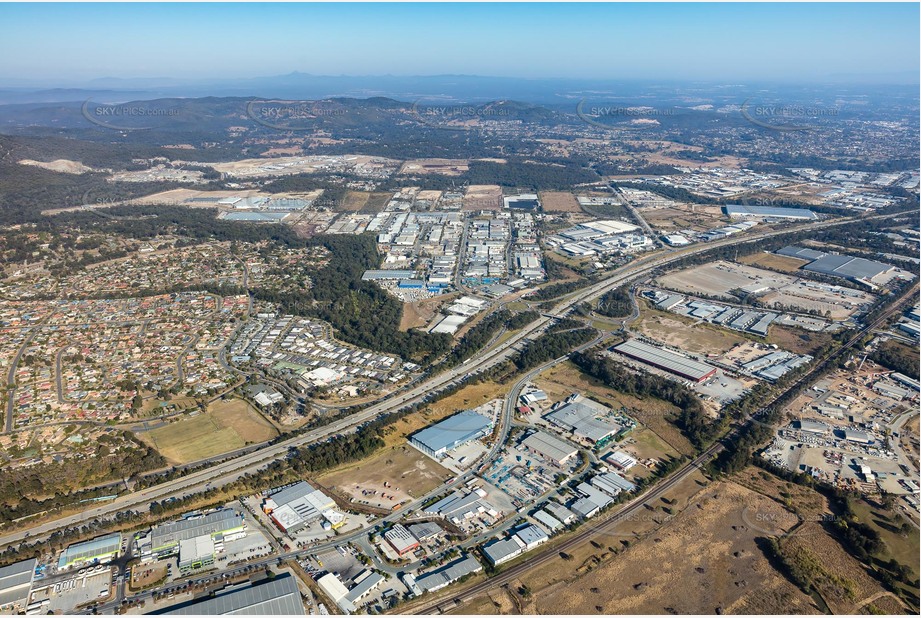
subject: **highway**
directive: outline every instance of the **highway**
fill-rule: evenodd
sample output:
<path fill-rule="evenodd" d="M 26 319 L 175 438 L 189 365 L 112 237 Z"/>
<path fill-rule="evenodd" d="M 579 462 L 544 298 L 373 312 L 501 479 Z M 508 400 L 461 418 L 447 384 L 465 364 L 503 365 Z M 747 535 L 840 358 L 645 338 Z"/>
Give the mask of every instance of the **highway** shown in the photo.
<path fill-rule="evenodd" d="M 464 364 L 433 376 L 410 390 L 398 393 L 348 417 L 225 462 L 149 488 L 125 494 L 108 503 L 38 524 L 28 529 L 12 531 L 0 537 L 0 547 L 26 540 L 44 539 L 55 530 L 75 526 L 87 520 L 99 519 L 140 506 L 145 510 L 150 503 L 172 497 L 181 497 L 212 487 L 221 487 L 286 455 L 289 449 L 318 442 L 337 434 L 357 428 L 367 422 L 425 400 L 442 389 L 499 364 L 517 353 L 517 346 L 526 338 L 538 336 L 554 320 L 542 315 L 501 344 Z M 592 300 L 614 288 L 649 274 L 656 269 L 689 256 L 705 252 L 723 246 L 758 242 L 767 238 L 786 235 L 806 229 L 813 230 L 845 225 L 854 222 L 855 217 L 793 226 L 778 230 L 763 232 L 744 238 L 733 238 L 691 246 L 682 250 L 655 254 L 636 260 L 614 271 L 605 279 L 570 294 L 554 306 L 550 314 L 563 315 L 578 304 Z M 859 219 L 866 220 L 895 215 L 876 215 Z"/>

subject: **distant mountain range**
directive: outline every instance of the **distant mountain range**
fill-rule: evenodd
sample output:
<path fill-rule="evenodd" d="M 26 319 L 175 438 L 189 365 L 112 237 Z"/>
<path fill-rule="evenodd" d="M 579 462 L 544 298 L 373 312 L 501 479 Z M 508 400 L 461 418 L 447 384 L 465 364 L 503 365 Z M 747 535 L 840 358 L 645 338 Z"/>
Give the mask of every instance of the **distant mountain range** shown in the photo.
<path fill-rule="evenodd" d="M 665 104 L 687 104 L 693 100 L 714 104 L 738 101 L 759 91 L 769 91 L 783 97 L 804 100 L 818 92 L 871 93 L 912 92 L 917 99 L 917 86 L 846 85 L 842 80 L 833 80 L 826 84 L 786 85 L 758 83 L 736 84 L 573 79 L 568 78 L 532 79 L 463 75 L 405 76 L 322 76 L 296 72 L 284 75 L 237 79 L 107 78 L 53 85 L 25 80 L 0 79 L 0 104 L 67 102 L 91 100 L 107 103 L 177 97 L 252 97 L 302 99 L 386 97 L 405 102 L 425 101 L 476 102 L 510 99 L 545 105 L 566 104 L 588 97 L 634 104 L 655 100 Z"/>

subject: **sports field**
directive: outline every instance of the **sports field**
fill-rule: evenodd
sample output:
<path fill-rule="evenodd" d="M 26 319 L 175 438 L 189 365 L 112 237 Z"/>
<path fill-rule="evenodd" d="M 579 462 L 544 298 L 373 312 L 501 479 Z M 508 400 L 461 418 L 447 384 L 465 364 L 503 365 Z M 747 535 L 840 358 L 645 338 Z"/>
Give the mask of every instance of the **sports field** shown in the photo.
<path fill-rule="evenodd" d="M 172 464 L 183 464 L 214 456 L 240 448 L 250 443 L 263 442 L 278 435 L 278 431 L 246 402 L 238 399 L 214 402 L 206 412 L 167 423 L 152 430 L 137 432 L 138 437 L 155 448 Z"/>

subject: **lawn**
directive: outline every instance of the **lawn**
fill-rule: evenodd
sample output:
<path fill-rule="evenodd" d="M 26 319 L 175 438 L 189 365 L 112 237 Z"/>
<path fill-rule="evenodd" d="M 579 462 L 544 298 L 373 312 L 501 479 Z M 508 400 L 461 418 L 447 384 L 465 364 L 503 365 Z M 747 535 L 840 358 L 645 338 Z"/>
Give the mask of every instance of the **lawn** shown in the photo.
<path fill-rule="evenodd" d="M 232 399 L 213 403 L 208 412 L 185 417 L 148 431 L 137 432 L 138 437 L 155 448 L 171 463 L 182 464 L 222 454 L 252 443 L 265 441 L 278 435 L 277 430 L 243 400 Z"/>

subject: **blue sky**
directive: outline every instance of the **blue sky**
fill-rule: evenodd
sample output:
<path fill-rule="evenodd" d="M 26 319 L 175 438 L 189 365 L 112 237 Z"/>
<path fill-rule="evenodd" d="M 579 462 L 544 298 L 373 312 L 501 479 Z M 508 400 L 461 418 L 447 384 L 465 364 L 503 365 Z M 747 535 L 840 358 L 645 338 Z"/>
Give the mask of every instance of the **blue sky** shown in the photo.
<path fill-rule="evenodd" d="M 276 75 L 294 71 L 326 75 L 403 75 L 462 74 L 519 77 L 567 77 L 612 79 L 773 80 L 797 82 L 824 79 L 837 74 L 866 75 L 909 73 L 919 77 L 919 4 L 468 4 L 35 4 L 0 4 L 0 79 L 79 80 L 103 77 L 231 78 Z"/>

